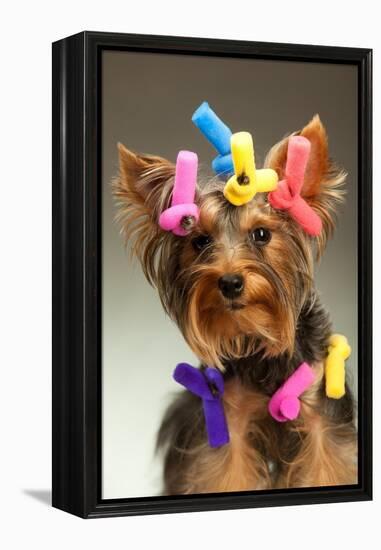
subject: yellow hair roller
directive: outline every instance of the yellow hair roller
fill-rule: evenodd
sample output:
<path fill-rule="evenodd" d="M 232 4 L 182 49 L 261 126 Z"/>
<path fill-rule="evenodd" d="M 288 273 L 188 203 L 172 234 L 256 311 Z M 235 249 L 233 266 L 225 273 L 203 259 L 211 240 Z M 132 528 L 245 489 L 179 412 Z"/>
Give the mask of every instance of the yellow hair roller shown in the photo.
<path fill-rule="evenodd" d="M 231 135 L 231 151 L 234 168 L 234 174 L 227 182 L 224 189 L 224 197 L 231 203 L 236 206 L 240 206 L 251 201 L 257 192 L 270 192 L 277 188 L 278 178 L 277 173 L 271 169 L 264 169 L 256 170 L 254 150 L 252 137 L 249 132 L 239 132 Z"/>
<path fill-rule="evenodd" d="M 328 348 L 328 355 L 325 364 L 326 390 L 326 395 L 331 398 L 335 399 L 339 399 L 345 395 L 345 360 L 351 355 L 351 349 L 345 336 L 338 334 L 333 334 L 330 339 L 330 344 Z"/>

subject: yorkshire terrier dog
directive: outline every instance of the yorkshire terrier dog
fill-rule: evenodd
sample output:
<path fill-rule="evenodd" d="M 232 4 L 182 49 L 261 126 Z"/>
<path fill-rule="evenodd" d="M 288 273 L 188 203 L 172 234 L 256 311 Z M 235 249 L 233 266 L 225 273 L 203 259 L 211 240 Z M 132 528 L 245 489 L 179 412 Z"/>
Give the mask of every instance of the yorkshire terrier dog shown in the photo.
<path fill-rule="evenodd" d="M 146 278 L 157 290 L 166 313 L 175 321 L 188 344 L 200 361 L 200 370 L 212 365 L 223 374 L 224 384 L 223 404 L 230 437 L 229 444 L 214 448 L 208 444 L 201 399 L 187 391 L 181 392 L 167 410 L 158 434 L 158 449 L 164 453 L 164 495 L 246 491 L 276 488 L 312 487 L 357 484 L 357 437 L 354 422 L 354 403 L 349 387 L 341 400 L 326 397 L 324 364 L 331 335 L 331 322 L 314 286 L 314 258 L 319 259 L 334 229 L 336 208 L 343 199 L 343 186 L 346 175 L 329 160 L 327 134 L 317 114 L 302 130 L 293 134 L 306 137 L 312 144 L 301 195 L 322 221 L 322 229 L 318 237 L 309 236 L 287 212 L 273 208 L 266 193 L 258 193 L 253 200 L 238 208 L 229 203 L 222 193 L 223 183 L 216 178 L 198 179 L 195 201 L 199 208 L 200 218 L 186 237 L 180 237 L 159 228 L 159 215 L 170 205 L 175 171 L 174 163 L 157 156 L 135 154 L 119 144 L 120 173 L 114 182 L 113 191 L 118 204 L 118 214 L 125 237 L 141 264 Z M 315 380 L 300 398 L 301 406 L 298 418 L 289 422 L 276 422 L 269 413 L 268 406 L 271 396 L 304 360 L 313 368 Z M 274 170 L 283 179 L 287 157 L 289 135 L 272 147 L 265 160 L 265 166 Z"/>

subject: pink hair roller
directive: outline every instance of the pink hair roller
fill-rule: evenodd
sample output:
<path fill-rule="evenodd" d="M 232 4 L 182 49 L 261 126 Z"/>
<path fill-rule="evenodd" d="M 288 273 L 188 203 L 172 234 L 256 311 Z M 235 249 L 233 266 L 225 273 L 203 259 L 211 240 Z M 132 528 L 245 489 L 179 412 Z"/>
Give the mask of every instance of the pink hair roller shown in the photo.
<path fill-rule="evenodd" d="M 197 154 L 189 151 L 180 151 L 177 156 L 175 178 L 171 204 L 169 208 L 163 211 L 159 219 L 159 224 L 162 229 L 166 231 L 172 231 L 175 235 L 182 236 L 186 236 L 191 230 L 197 222 L 199 218 L 199 209 L 194 202 L 197 180 L 198 159 Z"/>
<path fill-rule="evenodd" d="M 299 396 L 310 387 L 316 378 L 312 369 L 305 361 L 296 370 L 274 394 L 270 400 L 268 407 L 269 412 L 273 418 L 279 422 L 284 422 L 295 419 L 298 417 L 300 410 L 300 405 Z"/>
<path fill-rule="evenodd" d="M 286 165 L 285 172 L 285 179 L 279 182 L 277 189 L 269 193 L 268 199 L 273 208 L 287 211 L 294 220 L 310 235 L 315 236 L 320 234 L 322 227 L 321 219 L 308 203 L 302 197 L 300 193 L 302 188 L 311 146 L 309 140 L 302 136 L 291 136 L 289 139 Z"/>

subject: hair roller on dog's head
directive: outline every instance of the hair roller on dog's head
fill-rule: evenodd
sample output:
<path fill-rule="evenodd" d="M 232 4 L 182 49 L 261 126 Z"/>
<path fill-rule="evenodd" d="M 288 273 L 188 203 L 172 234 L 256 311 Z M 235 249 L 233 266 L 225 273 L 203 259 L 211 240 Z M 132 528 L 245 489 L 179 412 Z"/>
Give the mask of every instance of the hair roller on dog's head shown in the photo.
<path fill-rule="evenodd" d="M 162 212 L 159 219 L 159 224 L 162 229 L 166 231 L 172 231 L 175 235 L 182 236 L 187 236 L 199 220 L 199 207 L 194 203 L 197 181 L 198 158 L 196 153 L 188 151 L 180 151 L 177 158 L 175 177 L 171 206 Z"/>
<path fill-rule="evenodd" d="M 232 134 L 230 129 L 216 114 L 210 107 L 208 103 L 204 101 L 193 114 L 192 120 L 195 125 L 218 152 L 218 156 L 212 161 L 212 167 L 217 176 L 230 176 L 233 172 L 233 164 L 231 152 L 231 146 L 230 142 Z"/>
<path fill-rule="evenodd" d="M 320 217 L 304 199 L 301 195 L 304 179 L 306 169 L 310 152 L 311 145 L 309 140 L 302 136 L 291 136 L 289 139 L 286 165 L 285 172 L 285 178 L 279 182 L 277 189 L 268 195 L 268 199 L 273 208 L 287 211 L 292 218 L 302 227 L 304 231 L 313 236 L 319 235 L 322 228 L 322 223 Z"/>
<path fill-rule="evenodd" d="M 231 148 L 234 167 L 234 174 L 228 181 L 224 189 L 224 196 L 230 203 L 236 206 L 240 206 L 251 201 L 257 192 L 269 192 L 276 188 L 278 180 L 277 173 L 271 169 L 266 169 L 256 170 L 255 163 L 254 147 L 252 137 L 249 132 L 239 132 L 232 135 L 231 140 Z"/>
<path fill-rule="evenodd" d="M 247 132 L 240 132 L 233 134 L 229 129 L 210 107 L 207 102 L 203 102 L 193 115 L 192 120 L 208 140 L 212 144 L 219 154 L 212 162 L 212 168 L 219 177 L 226 176 L 230 178 L 224 189 L 224 197 L 235 206 L 240 206 L 250 201 L 257 192 L 267 192 L 275 189 L 278 181 L 276 172 L 271 169 L 256 170 L 252 136 Z"/>

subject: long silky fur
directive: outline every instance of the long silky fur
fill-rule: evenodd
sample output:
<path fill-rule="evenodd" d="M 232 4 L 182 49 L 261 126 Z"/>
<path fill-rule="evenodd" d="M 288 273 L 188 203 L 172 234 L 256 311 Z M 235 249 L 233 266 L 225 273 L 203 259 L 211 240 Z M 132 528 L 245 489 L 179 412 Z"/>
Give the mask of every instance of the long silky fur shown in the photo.
<path fill-rule="evenodd" d="M 224 378 L 226 386 L 224 404 L 231 440 L 230 444 L 220 449 L 211 449 L 206 440 L 201 401 L 188 392 L 182 392 L 167 411 L 158 435 L 157 447 L 164 455 L 164 494 L 199 493 L 270 488 L 307 487 L 328 485 L 355 484 L 357 480 L 356 452 L 357 448 L 353 399 L 348 386 L 344 398 L 337 400 L 327 399 L 323 389 L 323 366 L 331 330 L 330 320 L 315 294 L 301 313 L 294 354 L 290 358 L 287 354 L 279 358 L 265 358 L 260 354 L 225 364 Z M 267 409 L 269 399 L 273 393 L 295 369 L 303 359 L 316 366 L 316 383 L 303 397 L 301 413 L 297 421 L 281 424 L 273 420 Z M 237 455 L 244 459 L 242 464 Z"/>
<path fill-rule="evenodd" d="M 200 208 L 200 224 L 188 237 L 180 238 L 159 229 L 159 214 L 170 205 L 174 176 L 174 165 L 162 158 L 148 155 L 137 155 L 120 146 L 120 173 L 113 183 L 113 190 L 118 206 L 118 217 L 124 237 L 139 260 L 147 280 L 157 289 L 165 311 L 177 324 L 188 343 L 201 362 L 200 369 L 211 363 L 222 371 L 225 381 L 224 406 L 229 427 L 230 444 L 218 449 L 209 448 L 206 438 L 202 405 L 198 398 L 187 392 L 181 392 L 167 410 L 158 434 L 157 449 L 164 455 L 164 494 L 203 493 L 271 488 L 350 484 L 357 482 L 356 452 L 357 440 L 354 418 L 354 403 L 349 387 L 343 400 L 332 400 L 325 397 L 323 365 L 332 329 L 328 314 L 320 302 L 313 280 L 313 255 L 320 257 L 334 229 L 336 211 L 344 195 L 342 188 L 346 174 L 335 167 L 328 157 L 327 136 L 319 118 L 315 116 L 309 124 L 298 133 L 311 140 L 312 151 L 303 189 L 306 199 L 323 221 L 323 232 L 313 241 L 286 213 L 273 210 L 263 194 L 247 205 L 237 208 L 227 203 L 222 194 L 223 183 L 216 178 L 198 181 L 196 200 Z M 268 403 L 271 396 L 302 361 L 307 361 L 316 371 L 316 383 L 302 398 L 301 412 L 297 421 L 279 424 L 268 413 Z M 225 272 L 241 272 L 245 277 L 244 304 L 240 312 L 230 313 L 218 290 L 218 278 Z M 288 141 L 288 136 L 269 151 L 265 164 L 277 171 L 280 179 L 284 174 Z M 271 229 L 274 238 L 262 249 L 254 249 L 247 236 L 253 227 L 263 225 Z M 213 236 L 210 244 L 197 253 L 192 243 L 199 233 Z"/>

